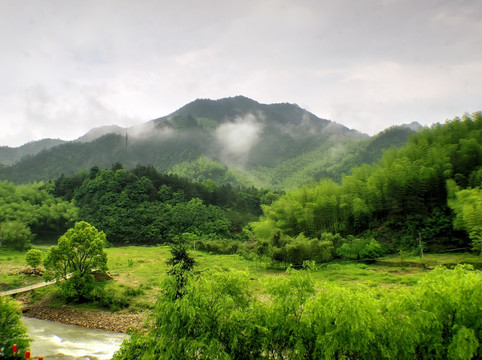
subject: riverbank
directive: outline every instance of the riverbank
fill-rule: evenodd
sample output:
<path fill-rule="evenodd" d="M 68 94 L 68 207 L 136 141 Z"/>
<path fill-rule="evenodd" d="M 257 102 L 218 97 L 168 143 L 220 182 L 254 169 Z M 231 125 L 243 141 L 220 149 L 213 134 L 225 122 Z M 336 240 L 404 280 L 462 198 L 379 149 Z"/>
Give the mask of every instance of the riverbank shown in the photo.
<path fill-rule="evenodd" d="M 41 302 L 35 302 L 37 303 L 25 304 L 22 307 L 23 316 L 36 319 L 46 320 L 68 324 L 81 326 L 87 328 L 111 331 L 125 333 L 133 329 L 138 329 L 142 328 L 145 318 L 143 314 L 122 314 L 113 312 L 91 309 L 78 309 L 68 305 L 61 306 L 60 308 L 52 308 Z"/>

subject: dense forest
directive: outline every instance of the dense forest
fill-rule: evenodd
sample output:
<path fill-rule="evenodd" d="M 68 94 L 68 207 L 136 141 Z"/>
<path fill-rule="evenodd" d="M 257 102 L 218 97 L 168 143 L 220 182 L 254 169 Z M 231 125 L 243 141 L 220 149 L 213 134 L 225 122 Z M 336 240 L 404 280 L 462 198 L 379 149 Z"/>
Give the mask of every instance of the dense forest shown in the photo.
<path fill-rule="evenodd" d="M 52 234 L 55 238 L 60 234 L 66 231 L 78 219 L 78 210 L 72 202 L 64 200 L 55 196 L 51 193 L 52 188 L 42 183 L 35 183 L 28 185 L 20 185 L 16 186 L 12 183 L 4 181 L 0 183 L 0 225 L 1 245 L 18 249 L 23 249 L 28 248 L 35 235 L 49 238 Z"/>
<path fill-rule="evenodd" d="M 219 186 L 212 180 L 207 179 L 201 183 L 188 181 L 175 175 L 162 174 L 151 166 L 138 166 L 132 170 L 123 170 L 120 164 L 114 164 L 114 168 L 101 170 L 97 167 L 79 173 L 71 177 L 60 176 L 53 184 L 53 194 L 75 204 L 79 210 L 79 218 L 88 222 L 106 233 L 108 241 L 115 244 L 156 244 L 170 241 L 177 236 L 187 233 L 211 239 L 227 238 L 234 239 L 247 223 L 258 218 L 261 213 L 260 204 L 268 204 L 277 197 L 276 193 L 266 190 L 258 190 L 254 188 L 235 188 L 228 184 Z"/>

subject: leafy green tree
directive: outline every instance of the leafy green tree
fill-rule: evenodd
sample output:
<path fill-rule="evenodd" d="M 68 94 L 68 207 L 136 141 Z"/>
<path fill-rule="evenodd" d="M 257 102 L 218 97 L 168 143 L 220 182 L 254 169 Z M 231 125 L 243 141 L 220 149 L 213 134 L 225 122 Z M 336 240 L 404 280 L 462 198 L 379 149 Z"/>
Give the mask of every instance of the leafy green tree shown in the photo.
<path fill-rule="evenodd" d="M 30 230 L 28 226 L 21 222 L 17 221 L 8 221 L 0 225 L 0 229 L 1 245 L 6 247 L 10 247 L 19 250 L 24 250 L 29 248 L 31 244 L 33 237 Z"/>
<path fill-rule="evenodd" d="M 176 297 L 176 284 L 171 282 L 165 283 L 166 291 L 161 296 L 154 310 L 154 325 L 146 335 L 135 334 L 126 342 L 122 346 L 119 352 L 115 354 L 114 359 L 156 359 L 258 359 L 262 358 L 262 352 L 263 328 L 257 324 L 258 314 L 258 309 L 249 289 L 249 277 L 244 273 L 231 271 L 225 272 L 217 270 L 206 271 L 201 277 L 192 277 L 186 282 L 183 297 Z"/>
<path fill-rule="evenodd" d="M 12 351 L 12 345 L 16 343 L 18 351 L 20 354 L 29 348 L 30 339 L 28 337 L 25 326 L 22 324 L 21 317 L 21 312 L 16 302 L 9 297 L 4 296 L 0 296 L 0 358 L 10 359 L 14 358 Z"/>
<path fill-rule="evenodd" d="M 168 273 L 171 275 L 173 280 L 176 284 L 176 298 L 182 297 L 183 293 L 183 289 L 191 272 L 194 268 L 195 262 L 194 258 L 188 254 L 188 244 L 185 238 L 182 236 L 177 238 L 174 242 L 170 244 L 170 251 L 172 256 L 167 262 L 167 264 L 172 266 Z"/>
<path fill-rule="evenodd" d="M 90 299 L 95 282 L 92 270 L 97 270 L 103 272 L 107 271 L 107 256 L 103 249 L 106 243 L 105 234 L 86 222 L 82 221 L 75 224 L 74 228 L 69 229 L 64 235 L 59 238 L 58 245 L 51 248 L 45 263 L 46 268 L 50 269 L 54 272 L 54 277 L 58 280 L 64 280 L 59 283 L 65 297 L 69 300 L 74 300 L 78 301 Z"/>
<path fill-rule="evenodd" d="M 472 241 L 472 248 L 482 255 L 482 191 L 478 188 L 474 189 L 466 189 L 455 192 L 453 199 L 449 200 L 449 204 L 456 214 L 454 221 L 454 227 L 460 229 L 465 229 Z M 454 183 L 447 185 L 457 190 L 458 186 L 454 188 Z"/>
<path fill-rule="evenodd" d="M 33 268 L 36 273 L 37 271 L 37 267 L 41 265 L 43 260 L 43 256 L 41 251 L 37 249 L 30 249 L 26 254 L 26 260 L 27 264 Z"/>

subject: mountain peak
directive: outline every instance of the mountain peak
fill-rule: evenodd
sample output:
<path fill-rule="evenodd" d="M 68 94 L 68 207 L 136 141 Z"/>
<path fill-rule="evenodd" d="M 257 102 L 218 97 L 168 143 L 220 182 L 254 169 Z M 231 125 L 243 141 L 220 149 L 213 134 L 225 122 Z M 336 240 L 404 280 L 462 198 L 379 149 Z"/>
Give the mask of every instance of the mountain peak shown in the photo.
<path fill-rule="evenodd" d="M 419 123 L 415 121 L 414 121 L 409 124 L 403 124 L 399 126 L 406 128 L 407 128 L 416 132 L 418 132 L 425 128 Z"/>
<path fill-rule="evenodd" d="M 106 125 L 108 126 L 103 126 L 94 128 L 90 130 L 85 134 L 77 139 L 76 141 L 84 143 L 93 141 L 107 134 L 112 134 L 121 135 L 125 134 L 126 129 L 121 127 L 117 125 Z"/>

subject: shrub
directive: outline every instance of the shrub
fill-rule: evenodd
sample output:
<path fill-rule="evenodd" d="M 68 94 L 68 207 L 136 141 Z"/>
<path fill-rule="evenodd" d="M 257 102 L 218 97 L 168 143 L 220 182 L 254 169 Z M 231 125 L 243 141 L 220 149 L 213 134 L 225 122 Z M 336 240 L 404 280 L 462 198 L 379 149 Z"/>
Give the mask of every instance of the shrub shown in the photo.
<path fill-rule="evenodd" d="M 21 314 L 20 310 L 15 302 L 9 297 L 0 296 L 0 358 L 13 358 L 12 349 L 12 344 L 17 344 L 18 352 L 21 353 L 28 349 L 30 340 L 27 335 L 26 330 L 20 319 Z"/>
<path fill-rule="evenodd" d="M 30 248 L 33 237 L 29 227 L 23 223 L 18 221 L 11 221 L 0 224 L 0 231 L 2 234 L 2 246 L 9 247 L 18 250 L 25 250 Z"/>
<path fill-rule="evenodd" d="M 30 249 L 26 254 L 26 260 L 27 264 L 34 268 L 36 268 L 42 264 L 42 260 L 43 256 L 42 255 L 42 251 L 41 251 L 37 249 Z"/>

